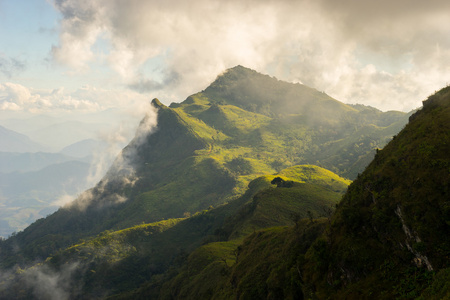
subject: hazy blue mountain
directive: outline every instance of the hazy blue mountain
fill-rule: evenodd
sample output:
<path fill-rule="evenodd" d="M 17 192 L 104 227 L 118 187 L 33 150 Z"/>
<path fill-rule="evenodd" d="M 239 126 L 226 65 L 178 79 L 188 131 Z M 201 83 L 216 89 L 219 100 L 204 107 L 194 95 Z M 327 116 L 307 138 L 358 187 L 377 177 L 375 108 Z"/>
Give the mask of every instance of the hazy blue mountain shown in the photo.
<path fill-rule="evenodd" d="M 48 153 L 44 152 L 26 153 L 4 152 L 0 152 L 0 173 L 21 172 L 25 172 L 36 171 L 46 167 L 50 165 L 55 164 L 76 160 L 84 162 L 88 162 L 88 160 L 74 157 L 59 153 Z"/>
<path fill-rule="evenodd" d="M 408 115 L 400 112 L 393 114 L 372 110 L 362 116 L 362 112 L 321 92 L 303 85 L 287 83 L 238 65 L 222 74 L 204 91 L 190 96 L 184 101 L 166 106 L 156 99 L 151 102 L 158 110 L 157 129 L 150 134 L 143 134 L 147 118 L 143 120 L 135 138 L 125 147 L 103 179 L 94 187 L 81 195 L 72 206 L 63 208 L 40 222 L 29 227 L 17 237 L 26 249 L 39 236 L 39 243 L 43 247 L 32 247 L 43 256 L 50 254 L 56 248 L 65 246 L 78 240 L 105 230 L 127 228 L 138 224 L 156 222 L 164 219 L 177 218 L 228 202 L 242 195 L 251 181 L 262 175 L 271 174 L 295 165 L 314 164 L 330 170 L 339 175 L 355 175 L 366 167 L 362 159 L 375 153 L 375 148 L 384 146 L 392 137 L 392 131 L 406 123 Z M 61 236 L 49 245 L 46 240 L 54 236 Z M 44 231 L 47 237 L 40 237 Z"/>
<path fill-rule="evenodd" d="M 449 173 L 450 159 L 450 86 L 427 98 L 422 109 L 410 117 L 409 122 L 384 149 L 378 151 L 374 159 L 349 187 L 344 196 L 336 206 L 336 212 L 325 218 L 297 220 L 294 226 L 276 227 L 250 232 L 242 241 L 232 242 L 226 225 L 215 232 L 228 238 L 218 242 L 211 239 L 207 240 L 187 257 L 177 271 L 171 270 L 130 292 L 119 292 L 112 299 L 350 299 L 435 299 L 450 299 L 450 204 Z M 228 219 L 232 226 L 240 226 L 248 215 L 256 216 L 259 225 L 273 218 L 279 220 L 285 203 L 296 203 L 288 194 L 295 185 L 295 181 L 287 188 L 287 181 L 277 180 L 282 183 L 278 188 L 255 195 L 250 207 Z M 268 214 L 261 213 L 270 198 L 274 206 L 269 206 Z M 279 190 L 286 194 L 271 194 Z M 302 199 L 298 193 L 295 198 Z M 291 173 L 286 170 L 282 174 Z"/>
<path fill-rule="evenodd" d="M 19 133 L 1 126 L 0 127 L 0 151 L 5 152 L 33 152 L 42 151 L 44 147 L 36 142 L 31 140 L 28 136 Z"/>
<path fill-rule="evenodd" d="M 9 235 L 14 231 L 22 230 L 31 223 L 40 218 L 44 217 L 53 212 L 70 199 L 72 199 L 89 187 L 87 184 L 90 166 L 88 163 L 77 161 L 66 161 L 53 164 L 36 171 L 4 173 L 0 173 L 0 221 L 4 224 L 0 229 L 0 235 L 5 237 Z"/>
<path fill-rule="evenodd" d="M 347 105 L 319 91 L 303 85 L 286 83 L 238 65 L 224 72 L 205 90 L 190 96 L 185 101 L 165 106 L 156 98 L 151 103 L 157 110 L 157 128 L 148 133 L 149 116 L 142 119 L 135 137 L 123 150 L 99 183 L 81 194 L 74 202 L 35 222 L 16 235 L 0 243 L 0 266 L 16 268 L 12 288 L 0 290 L 0 295 L 14 294 L 26 299 L 33 296 L 32 278 L 51 278 L 58 284 L 67 280 L 68 294 L 73 298 L 104 298 L 113 294 L 118 299 L 179 299 L 183 298 L 226 299 L 300 299 L 305 294 L 320 298 L 332 289 L 343 284 L 342 277 L 349 275 L 338 266 L 356 268 L 359 276 L 365 276 L 380 266 L 362 267 L 354 260 L 367 259 L 361 247 L 385 250 L 392 240 L 397 244 L 403 238 L 401 222 L 391 211 L 387 214 L 373 202 L 386 203 L 389 195 L 393 195 L 390 205 L 396 205 L 398 197 L 411 198 L 407 191 L 390 185 L 391 180 L 409 179 L 407 183 L 421 187 L 421 180 L 414 181 L 414 174 L 408 174 L 408 165 L 404 160 L 423 153 L 427 159 L 437 150 L 441 156 L 443 145 L 429 147 L 420 140 L 428 131 L 426 126 L 417 128 L 414 143 L 396 137 L 391 145 L 400 139 L 399 156 L 381 158 L 380 151 L 407 122 L 409 114 L 398 112 L 382 112 L 371 107 Z M 437 160 L 418 161 L 422 168 L 436 167 L 447 183 L 449 161 L 439 156 Z M 431 216 L 406 213 L 406 207 L 416 212 L 416 205 L 405 206 L 405 215 L 426 220 L 438 215 L 439 235 L 446 229 L 442 216 L 433 209 Z M 373 221 L 393 228 L 394 236 L 373 229 L 364 216 L 374 217 Z M 355 178 L 354 191 L 346 194 L 346 205 L 338 204 L 350 180 Z M 370 161 L 370 156 L 378 157 L 371 165 L 382 166 L 372 174 L 363 171 Z M 387 239 L 380 240 L 383 245 L 365 243 L 378 235 Z M 440 186 L 437 192 L 447 196 L 448 188 Z M 405 263 L 414 258 L 411 253 L 401 257 Z M 369 236 L 350 240 L 361 233 L 370 232 Z M 411 147 L 420 151 L 410 155 L 405 151 Z M 302 274 L 307 274 L 313 279 L 304 283 Z M 311 285 L 321 288 L 327 285 L 320 295 Z M 394 175 L 397 166 L 402 168 L 401 176 Z M 422 196 L 430 191 L 422 188 L 417 195 Z M 340 213 L 331 216 L 337 203 Z M 439 106 L 431 114 L 441 116 Z M 316 241 L 317 237 L 329 239 L 324 242 Z M 445 245 L 436 252 L 446 253 Z M 443 205 L 442 213 L 447 214 L 447 207 Z M 420 250 L 423 244 L 411 245 Z M 345 227 L 337 226 L 344 219 Z M 365 199 L 358 199 L 361 191 Z M 16 181 L 27 182 L 27 177 Z M 335 253 L 340 255 L 329 261 Z M 336 239 L 329 236 L 331 230 Z"/>
<path fill-rule="evenodd" d="M 106 149 L 108 145 L 104 142 L 93 139 L 85 139 L 67 146 L 62 149 L 59 153 L 70 156 L 75 157 L 82 158 L 87 156 L 91 156 L 95 153 L 100 153 Z"/>
<path fill-rule="evenodd" d="M 97 138 L 98 131 L 102 129 L 107 129 L 109 125 L 98 123 L 89 123 L 78 121 L 66 121 L 54 124 L 28 132 L 28 135 L 37 141 L 52 148 L 52 150 L 57 151 L 67 146 L 85 139 L 93 139 Z"/>
<path fill-rule="evenodd" d="M 20 115 L 20 117 L 15 117 L 5 118 L 4 116 L 1 122 L 5 127 L 10 128 L 15 131 L 25 134 L 27 134 L 32 131 L 49 126 L 63 121 L 59 118 L 54 117 L 41 114 L 34 115 L 27 114 L 25 115 Z"/>

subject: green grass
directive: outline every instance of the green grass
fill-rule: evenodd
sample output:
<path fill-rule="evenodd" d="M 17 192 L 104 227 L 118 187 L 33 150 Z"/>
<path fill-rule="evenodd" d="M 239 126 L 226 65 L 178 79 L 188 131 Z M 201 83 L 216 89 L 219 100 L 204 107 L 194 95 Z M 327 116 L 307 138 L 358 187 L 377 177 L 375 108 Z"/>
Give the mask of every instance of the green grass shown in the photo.
<path fill-rule="evenodd" d="M 21 233 L 1 245 L 0 264 L 4 266 L 25 265 L 39 259 L 44 259 L 73 244 L 77 244 L 80 238 L 87 239 L 107 230 L 119 230 L 145 223 L 151 223 L 190 215 L 194 216 L 161 233 L 155 234 L 149 239 L 146 251 L 126 247 L 116 255 L 117 267 L 102 266 L 97 274 L 105 274 L 111 270 L 111 283 L 101 280 L 100 275 L 90 276 L 108 287 L 115 283 L 122 292 L 150 277 L 163 274 L 177 254 L 174 249 L 185 243 L 189 253 L 205 239 L 210 242 L 233 236 L 241 238 L 262 228 L 273 226 L 295 225 L 299 218 L 326 215 L 339 199 L 349 181 L 315 166 L 325 167 L 338 174 L 356 174 L 362 171 L 374 148 L 381 148 L 391 135 L 390 125 L 405 122 L 407 115 L 402 113 L 383 113 L 375 110 L 356 108 L 339 102 L 323 93 L 299 84 L 288 84 L 241 67 L 237 67 L 220 76 L 207 90 L 189 97 L 182 103 L 167 107 L 156 100 L 152 101 L 158 108 L 158 127 L 140 146 L 135 139 L 123 152 L 124 157 L 128 157 L 138 179 L 134 184 L 125 184 L 120 169 L 111 169 L 107 185 L 100 184 L 91 190 L 93 197 L 87 210 L 62 209 L 43 220 L 38 221 Z M 277 176 L 296 182 L 291 188 L 277 188 L 269 183 Z M 124 203 L 113 203 L 107 199 L 115 199 L 115 194 L 127 199 Z M 126 274 L 134 273 L 135 283 L 126 283 Z M 220 214 L 209 211 L 211 207 L 216 207 Z M 425 155 L 434 149 L 422 148 Z M 188 229 L 180 229 L 182 224 L 189 224 Z M 128 264 L 137 270 L 127 269 Z M 223 234 L 213 234 L 216 229 Z"/>

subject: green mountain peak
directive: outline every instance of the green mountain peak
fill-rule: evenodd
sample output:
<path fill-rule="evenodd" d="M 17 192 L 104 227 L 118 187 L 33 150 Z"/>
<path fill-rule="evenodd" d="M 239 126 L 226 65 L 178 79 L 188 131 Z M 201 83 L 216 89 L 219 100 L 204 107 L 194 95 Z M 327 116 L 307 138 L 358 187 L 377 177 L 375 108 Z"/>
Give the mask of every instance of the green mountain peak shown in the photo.
<path fill-rule="evenodd" d="M 151 102 L 152 105 L 156 108 L 160 108 L 167 107 L 161 103 L 157 98 L 154 98 Z"/>
<path fill-rule="evenodd" d="M 238 106 L 247 110 L 260 113 L 271 116 L 299 114 L 306 118 L 317 121 L 327 119 L 335 119 L 345 112 L 351 111 L 355 111 L 355 109 L 336 100 L 324 93 L 298 83 L 294 84 L 281 81 L 273 77 L 261 74 L 253 70 L 241 66 L 237 66 L 227 70 L 216 79 L 203 93 L 206 96 L 215 100 L 217 104 L 225 103 Z"/>
<path fill-rule="evenodd" d="M 363 171 L 375 154 L 375 149 L 383 147 L 405 124 L 409 115 L 404 113 L 384 113 L 376 109 L 356 108 L 342 103 L 321 92 L 303 85 L 284 82 L 238 65 L 221 75 L 205 90 L 190 96 L 182 103 L 174 103 L 167 107 L 155 98 L 151 104 L 157 108 L 157 127 L 146 134 L 139 133 L 122 152 L 108 173 L 98 185 L 82 194 L 72 206 L 65 207 L 44 219 L 39 220 L 17 235 L 0 244 L 0 263 L 2 267 L 21 265 L 50 258 L 44 265 L 59 270 L 67 263 L 66 256 L 73 260 L 82 259 L 82 266 L 89 266 L 90 273 L 77 277 L 84 282 L 83 295 L 104 295 L 94 287 L 97 283 L 110 294 L 133 290 L 146 280 L 158 287 L 160 283 L 151 280 L 162 280 L 171 265 L 182 267 L 188 254 L 192 252 L 192 260 L 199 262 L 205 257 L 197 253 L 212 253 L 214 258 L 195 266 L 206 265 L 213 271 L 219 265 L 226 275 L 231 269 L 231 263 L 239 261 L 239 247 L 255 254 L 256 248 L 248 248 L 250 244 L 260 247 L 259 230 L 266 230 L 261 235 L 276 241 L 271 248 L 284 242 L 276 236 L 282 231 L 293 246 L 297 240 L 306 242 L 300 247 L 304 253 L 331 220 L 331 214 L 351 180 Z M 295 275 L 304 261 L 304 257 L 288 267 Z M 275 229 L 267 228 L 273 226 L 295 226 Z M 245 270 L 244 264 L 239 263 L 240 272 Z M 208 277 L 199 267 L 200 276 Z M 295 252 L 286 250 L 289 255 Z M 130 275 L 132 269 L 137 271 Z"/>
<path fill-rule="evenodd" d="M 48 255 L 55 248 L 74 242 L 81 237 L 110 229 L 120 229 L 143 223 L 155 222 L 167 218 L 176 218 L 231 201 L 244 193 L 250 181 L 260 176 L 270 174 L 295 165 L 312 164 L 327 168 L 340 175 L 353 177 L 362 170 L 373 155 L 375 146 L 381 148 L 386 142 L 406 121 L 407 114 L 386 114 L 379 111 L 360 112 L 314 89 L 298 84 L 287 83 L 238 65 L 221 75 L 205 91 L 189 96 L 183 103 L 164 106 L 157 98 L 151 102 L 157 108 L 157 128 L 147 135 L 136 137 L 122 152 L 105 177 L 97 186 L 80 196 L 72 207 L 62 208 L 54 214 L 33 224 L 20 235 L 25 247 L 35 247 L 29 242 L 42 233 L 63 235 L 65 239 L 59 239 L 56 246 L 49 247 L 44 240 L 40 249 L 42 256 Z"/>

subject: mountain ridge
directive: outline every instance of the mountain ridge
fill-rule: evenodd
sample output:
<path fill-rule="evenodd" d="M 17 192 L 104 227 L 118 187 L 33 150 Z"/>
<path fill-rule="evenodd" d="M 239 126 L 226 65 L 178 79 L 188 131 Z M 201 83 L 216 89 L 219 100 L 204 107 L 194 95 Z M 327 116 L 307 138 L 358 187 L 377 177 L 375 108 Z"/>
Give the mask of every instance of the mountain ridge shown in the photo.
<path fill-rule="evenodd" d="M 157 110 L 157 127 L 146 126 L 152 124 L 152 117 L 145 117 L 138 129 L 136 136 L 117 158 L 107 175 L 94 187 L 85 192 L 71 205 L 64 207 L 46 218 L 37 221 L 22 232 L 2 243 L 0 255 L 2 267 L 17 265 L 24 266 L 31 262 L 43 260 L 84 239 L 90 238 L 108 230 L 117 231 L 143 224 L 155 223 L 167 219 L 181 218 L 199 213 L 196 220 L 208 220 L 206 212 L 214 207 L 220 208 L 224 205 L 245 196 L 250 182 L 262 176 L 267 176 L 297 165 L 318 165 L 340 175 L 360 173 L 364 167 L 360 160 L 375 154 L 375 148 L 383 146 L 391 137 L 383 131 L 390 126 L 398 127 L 409 118 L 407 114 L 387 114 L 374 110 L 362 116 L 359 111 L 311 88 L 282 82 L 241 67 L 218 78 L 218 83 L 222 85 L 190 96 L 182 103 L 165 106 L 156 99 L 151 102 Z M 308 196 L 316 191 L 309 183 L 299 182 L 291 189 L 275 189 L 276 193 L 284 194 L 289 200 L 294 192 Z M 320 187 L 317 194 L 338 193 L 329 188 Z M 378 120 L 386 127 L 365 123 L 365 119 Z M 250 76 L 251 85 L 240 83 L 241 77 Z M 331 103 L 332 109 L 324 108 L 325 103 Z M 289 90 L 281 93 L 282 98 L 276 94 L 284 90 L 286 86 Z M 357 138 L 352 135 L 356 132 L 362 132 Z M 246 108 L 243 103 L 256 104 Z M 266 199 L 274 199 L 269 192 Z M 335 143 L 341 143 L 341 147 L 335 147 Z M 291 226 L 294 222 L 287 217 Z M 277 106 L 276 99 L 282 104 Z M 318 159 L 320 153 L 324 159 Z"/>
<path fill-rule="evenodd" d="M 0 141 L 1 139 L 0 148 L 0 152 L 21 152 L 19 153 L 28 152 L 35 152 L 42 151 L 44 147 L 38 143 L 32 140 L 28 136 L 9 129 L 3 126 L 0 126 Z"/>
<path fill-rule="evenodd" d="M 242 241 L 234 243 L 227 242 L 209 243 L 195 249 L 178 269 L 159 282 L 154 280 L 132 292 L 120 294 L 111 299 L 143 299 L 147 298 L 164 299 L 328 299 L 448 299 L 450 295 L 450 240 L 448 234 L 450 227 L 449 185 L 450 161 L 448 155 L 450 148 L 450 86 L 431 96 L 424 103 L 423 108 L 410 117 L 410 123 L 383 149 L 378 151 L 375 158 L 350 186 L 343 198 L 337 205 L 335 213 L 315 220 L 312 216 L 296 221 L 293 227 L 272 227 L 248 233 Z M 236 213 L 235 218 L 243 217 Z"/>
<path fill-rule="evenodd" d="M 329 267 L 324 267 L 320 273 L 330 282 L 335 282 L 326 288 L 326 284 L 316 277 L 312 282 L 324 293 L 337 292 L 336 297 L 345 298 L 372 293 L 380 298 L 401 297 L 418 297 L 428 286 L 433 272 L 444 273 L 449 268 L 450 240 L 447 233 L 450 229 L 450 213 L 448 201 L 450 194 L 448 186 L 450 161 L 448 156 L 450 137 L 450 125 L 448 117 L 450 113 L 450 87 L 446 87 L 424 101 L 423 108 L 410 117 L 410 122 L 384 149 L 380 150 L 362 175 L 353 182 L 338 207 L 328 234 L 332 239 L 326 238 L 319 243 Z M 360 256 L 360 260 L 352 260 L 343 246 L 353 249 L 353 256 Z M 373 288 L 373 280 L 386 289 L 385 295 L 381 294 L 379 289 Z M 401 278 L 408 276 L 414 271 L 417 276 L 400 283 Z M 390 272 L 391 283 L 382 277 L 383 272 Z M 366 241 L 362 245 L 356 246 L 363 236 Z M 316 251 L 311 251 L 310 256 L 317 257 L 318 247 Z M 450 290 L 447 286 L 447 297 Z"/>

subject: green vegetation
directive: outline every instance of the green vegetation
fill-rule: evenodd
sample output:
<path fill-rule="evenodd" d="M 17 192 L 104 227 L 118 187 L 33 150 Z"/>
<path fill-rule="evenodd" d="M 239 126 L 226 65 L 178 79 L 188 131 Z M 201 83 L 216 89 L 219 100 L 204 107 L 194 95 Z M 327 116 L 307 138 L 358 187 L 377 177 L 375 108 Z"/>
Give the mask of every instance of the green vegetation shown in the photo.
<path fill-rule="evenodd" d="M 270 227 L 291 225 L 295 227 L 297 232 L 301 232 L 306 224 L 317 224 L 309 219 L 313 216 L 323 216 L 329 218 L 333 209 L 344 191 L 335 191 L 328 183 L 334 181 L 345 187 L 348 181 L 332 173 L 318 167 L 306 165 L 294 167 L 284 172 L 294 174 L 295 178 L 283 177 L 294 184 L 288 188 L 278 188 L 270 183 L 276 175 L 262 176 L 252 181 L 244 195 L 228 204 L 197 213 L 187 218 L 166 220 L 154 223 L 138 225 L 130 228 L 116 231 L 107 231 L 60 251 L 48 258 L 43 265 L 20 271 L 14 283 L 8 289 L 9 293 L 29 295 L 33 292 L 25 280 L 32 270 L 43 270 L 57 274 L 63 272 L 65 266 L 76 264 L 77 275 L 72 280 L 74 285 L 83 287 L 74 297 L 94 297 L 106 293 L 118 298 L 136 297 L 140 295 L 144 298 L 153 297 L 170 298 L 174 293 L 178 297 L 195 297 L 195 295 L 210 295 L 213 290 L 226 298 L 227 293 L 234 293 L 227 284 L 231 269 L 236 263 L 240 250 L 246 247 L 245 237 L 259 230 Z M 308 176 L 300 177 L 306 171 Z M 280 227 L 290 231 L 289 227 Z M 6 292 L 5 297 L 11 295 Z M 305 218 L 310 221 L 301 221 Z"/>
<path fill-rule="evenodd" d="M 449 190 L 450 101 L 449 88 L 442 90 L 424 103 L 424 108 L 410 117 L 410 124 L 388 142 L 405 125 L 408 115 L 400 112 L 383 112 L 370 107 L 343 104 L 323 93 L 299 84 L 289 84 L 238 66 L 221 75 L 206 90 L 188 97 L 184 102 L 166 107 L 155 99 L 152 103 L 158 109 L 158 128 L 144 139 L 137 137 L 124 150 L 104 179 L 95 187 L 79 197 L 76 203 L 32 224 L 29 228 L 0 244 L 0 267 L 13 270 L 0 280 L 0 298 L 16 297 L 24 299 L 36 296 L 30 279 L 43 273 L 42 278 L 62 278 L 75 287 L 68 298 L 150 299 L 261 299 L 324 299 L 399 298 L 437 299 L 448 297 L 450 243 L 447 234 L 450 225 Z M 133 167 L 131 174 L 126 167 Z"/>
<path fill-rule="evenodd" d="M 270 183 L 276 176 L 263 176 L 252 181 L 247 192 L 240 201 L 241 205 L 223 221 L 222 226 L 215 229 L 214 235 L 206 238 L 203 245 L 192 252 L 178 269 L 167 271 L 163 277 L 156 277 L 136 291 L 116 295 L 111 299 L 146 299 L 150 298 L 167 299 L 229 299 L 241 294 L 250 293 L 244 299 L 254 299 L 262 295 L 266 284 L 264 279 L 261 283 L 258 271 L 262 276 L 275 275 L 266 274 L 266 270 L 272 270 L 280 276 L 287 269 L 291 272 L 292 280 L 298 277 L 297 268 L 292 269 L 291 261 L 285 261 L 286 257 L 296 260 L 299 248 L 304 255 L 308 247 L 323 230 L 343 192 L 332 191 L 327 183 L 334 180 L 346 187 L 346 180 L 332 173 L 318 167 L 305 165 L 296 167 L 285 171 L 298 177 L 293 178 L 283 177 L 295 184 L 288 188 L 278 188 Z M 291 299 L 295 299 L 300 287 L 289 280 L 288 285 L 294 284 L 295 286 L 286 287 L 286 295 L 291 295 Z M 249 287 L 262 286 L 261 291 L 249 292 Z M 310 176 L 305 177 L 298 176 L 308 170 Z M 234 285 L 233 281 L 240 282 L 247 281 L 241 286 Z M 254 271 L 248 274 L 249 265 Z M 281 278 L 270 278 L 278 282 Z M 210 214 L 214 215 L 216 210 L 211 210 Z M 313 220 L 313 216 L 322 218 Z M 307 179 L 311 183 L 303 183 Z M 267 236 L 267 241 L 261 238 Z M 278 263 L 284 264 L 281 268 Z M 284 253 L 281 257 L 278 253 Z"/>
<path fill-rule="evenodd" d="M 365 298 L 370 297 L 381 299 L 414 299 L 424 293 L 423 299 L 441 296 L 448 297 L 448 286 L 443 279 L 449 267 L 450 245 L 450 216 L 449 203 L 450 159 L 449 155 L 450 135 L 450 89 L 447 87 L 425 101 L 423 109 L 411 116 L 409 124 L 382 150 L 378 152 L 374 160 L 368 167 L 351 185 L 347 193 L 339 205 L 326 235 L 315 243 L 308 253 L 305 276 L 313 285 L 312 289 L 324 297 L 331 295 L 337 299 Z"/>
<path fill-rule="evenodd" d="M 256 193 L 252 202 L 244 206 L 236 216 L 226 221 L 223 230 L 228 233 L 228 242 L 212 243 L 195 250 L 176 276 L 164 283 L 158 293 L 160 299 L 182 298 L 187 299 L 302 299 L 306 298 L 329 299 L 446 299 L 450 297 L 449 274 L 450 239 L 448 235 L 450 224 L 450 217 L 448 208 L 450 171 L 449 165 L 450 125 L 450 89 L 446 88 L 428 99 L 423 109 L 411 117 L 410 124 L 384 149 L 378 152 L 373 162 L 352 184 L 332 217 L 316 219 L 309 208 L 291 207 L 291 211 L 307 211 L 306 218 L 297 218 L 291 214 L 292 227 L 277 227 L 276 221 L 286 222 L 279 214 L 293 201 L 289 193 L 312 178 L 323 187 L 330 188 L 331 176 L 322 178 L 318 175 L 325 170 L 310 166 L 298 166 L 284 170 L 277 175 L 260 177 L 251 184 L 261 186 L 272 182 L 274 187 Z M 143 297 L 152 289 L 148 286 L 137 291 L 134 295 Z M 256 229 L 259 221 L 271 227 L 260 232 Z M 314 174 L 308 174 L 307 170 L 315 170 Z M 236 241 L 243 241 L 236 248 Z M 227 226 L 236 229 L 230 231 Z M 319 203 L 316 197 L 314 203 Z"/>
<path fill-rule="evenodd" d="M 296 165 L 312 164 L 324 167 L 338 174 L 352 178 L 362 171 L 377 148 L 381 148 L 400 126 L 406 122 L 407 115 L 399 112 L 384 113 L 372 108 L 345 105 L 323 93 L 302 85 L 286 83 L 239 66 L 220 76 L 204 91 L 188 97 L 184 102 L 166 107 L 156 99 L 151 102 L 158 110 L 158 128 L 145 139 L 138 137 L 127 146 L 106 176 L 97 186 L 80 196 L 73 206 L 63 208 L 43 220 L 39 220 L 5 243 L 0 254 L 0 266 L 25 265 L 37 259 L 43 259 L 58 250 L 76 243 L 80 239 L 95 235 L 107 230 L 119 230 L 143 223 L 150 223 L 172 218 L 178 218 L 229 202 L 243 195 L 249 183 L 257 177 L 277 172 Z M 129 178 L 127 166 L 133 166 L 133 178 Z M 327 184 L 341 190 L 334 182 Z M 13 250 L 18 244 L 20 253 Z"/>

